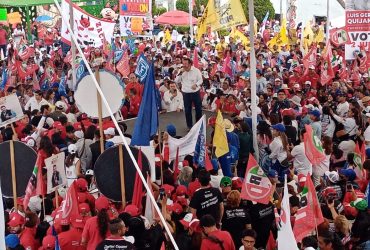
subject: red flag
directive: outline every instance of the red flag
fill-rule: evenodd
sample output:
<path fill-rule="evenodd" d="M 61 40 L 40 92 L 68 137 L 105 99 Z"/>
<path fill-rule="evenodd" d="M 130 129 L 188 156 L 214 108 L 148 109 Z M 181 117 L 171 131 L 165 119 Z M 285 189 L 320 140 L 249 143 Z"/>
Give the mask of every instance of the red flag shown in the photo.
<path fill-rule="evenodd" d="M 137 206 L 139 209 L 140 210 L 142 206 L 143 189 L 143 185 L 138 172 L 137 171 L 135 177 L 134 192 L 133 190 L 132 204 Z M 141 148 L 139 148 L 138 158 L 137 162 L 140 169 L 141 172 L 142 170 L 142 157 Z"/>
<path fill-rule="evenodd" d="M 179 163 L 179 147 L 177 147 L 176 157 L 173 168 L 173 173 L 174 179 L 176 182 L 179 172 L 180 172 L 178 167 Z"/>
<path fill-rule="evenodd" d="M 312 46 L 308 53 L 303 57 L 303 63 L 305 70 L 304 74 L 306 75 L 308 72 L 309 66 L 315 66 L 316 68 L 316 46 Z"/>
<path fill-rule="evenodd" d="M 194 67 L 199 69 L 199 63 L 197 49 L 198 48 L 194 48 L 193 55 L 193 65 Z"/>
<path fill-rule="evenodd" d="M 227 55 L 224 61 L 223 66 L 223 71 L 224 73 L 230 75 L 228 76 L 232 76 L 231 62 L 231 58 L 229 53 L 227 53 Z"/>
<path fill-rule="evenodd" d="M 260 203 L 267 204 L 269 203 L 272 190 L 272 185 L 270 181 L 266 175 L 263 170 L 258 164 L 252 154 L 250 154 L 247 166 L 247 168 L 241 192 L 241 197 L 248 200 L 254 201 Z"/>
<path fill-rule="evenodd" d="M 268 241 L 266 247 L 267 250 L 275 250 L 277 247 L 276 241 L 273 235 L 272 231 L 270 231 L 270 233 Z"/>
<path fill-rule="evenodd" d="M 345 57 L 342 57 L 342 62 L 341 67 L 338 72 L 339 76 L 342 80 L 347 80 L 348 78 L 348 74 L 346 64 Z"/>
<path fill-rule="evenodd" d="M 321 65 L 321 84 L 324 84 L 322 85 L 329 83 L 335 76 L 331 63 L 332 54 L 332 50 L 330 42 L 330 40 L 328 40 L 325 50 L 323 53 L 322 58 L 323 56 L 323 62 Z"/>
<path fill-rule="evenodd" d="M 301 195 L 300 203 L 300 207 L 296 214 L 294 226 L 293 231 L 297 242 L 299 242 L 306 236 L 316 229 L 317 225 L 321 224 L 324 220 L 320 206 L 317 199 L 315 188 L 311 179 L 310 174 L 307 174 L 306 181 L 305 185 L 300 195 Z"/>
<path fill-rule="evenodd" d="M 168 145 L 164 144 L 163 149 L 163 161 L 166 161 L 168 163 L 170 162 L 170 158 L 169 147 Z"/>
<path fill-rule="evenodd" d="M 122 76 L 127 77 L 128 77 L 129 73 L 130 73 L 129 60 L 128 54 L 127 50 L 126 50 L 120 61 L 117 63 L 116 68 L 119 73 L 121 73 Z"/>
<path fill-rule="evenodd" d="M 27 47 L 27 48 L 23 50 L 23 51 L 19 53 L 19 57 L 23 60 L 21 61 L 27 61 L 29 58 L 34 56 L 35 54 L 35 49 L 32 47 Z"/>
<path fill-rule="evenodd" d="M 306 132 L 303 137 L 304 137 L 304 143 L 305 153 L 310 162 L 314 165 L 317 165 L 323 161 L 326 157 L 323 150 L 320 139 L 315 136 L 312 130 L 312 129 L 311 125 L 305 125 Z"/>
<path fill-rule="evenodd" d="M 208 172 L 209 171 L 213 170 L 213 166 L 207 151 L 207 150 L 206 148 L 205 157 L 205 168 Z"/>
<path fill-rule="evenodd" d="M 79 215 L 78 200 L 77 195 L 76 182 L 74 181 L 70 187 L 69 187 L 64 200 L 62 204 L 62 213 L 61 215 L 63 219 L 72 217 L 77 216 Z"/>
<path fill-rule="evenodd" d="M 212 77 L 216 74 L 217 70 L 218 66 L 217 68 L 217 63 L 215 63 L 210 74 Z"/>

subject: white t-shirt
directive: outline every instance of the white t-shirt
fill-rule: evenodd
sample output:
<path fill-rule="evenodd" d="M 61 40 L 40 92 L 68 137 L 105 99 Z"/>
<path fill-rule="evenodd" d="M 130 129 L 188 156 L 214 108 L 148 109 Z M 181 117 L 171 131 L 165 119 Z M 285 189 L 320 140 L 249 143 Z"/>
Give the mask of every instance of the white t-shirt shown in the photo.
<path fill-rule="evenodd" d="M 304 144 L 302 141 L 299 145 L 295 146 L 291 152 L 291 154 L 294 158 L 293 163 L 294 168 L 297 170 L 298 174 L 302 174 L 307 175 L 307 173 L 312 173 L 312 165 L 305 154 L 305 151 Z"/>
<path fill-rule="evenodd" d="M 269 146 L 271 151 L 271 153 L 268 158 L 272 159 L 272 162 L 275 163 L 277 159 L 280 163 L 286 159 L 287 157 L 287 153 L 284 149 L 282 141 L 280 137 L 280 136 L 276 137 L 275 137 Z"/>
<path fill-rule="evenodd" d="M 349 110 L 349 104 L 347 101 L 343 103 L 339 103 L 337 106 L 337 108 L 336 113 L 339 115 L 337 116 L 345 117 L 347 113 Z"/>

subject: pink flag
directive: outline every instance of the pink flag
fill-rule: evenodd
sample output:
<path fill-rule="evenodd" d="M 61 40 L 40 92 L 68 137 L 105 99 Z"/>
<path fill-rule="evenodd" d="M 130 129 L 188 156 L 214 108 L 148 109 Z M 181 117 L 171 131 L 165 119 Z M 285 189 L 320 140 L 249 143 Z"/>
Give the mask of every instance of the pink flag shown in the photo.
<path fill-rule="evenodd" d="M 294 226 L 293 230 L 295 238 L 299 243 L 305 236 L 309 235 L 312 231 L 316 229 L 317 225 L 321 224 L 324 220 L 320 206 L 317 199 L 315 188 L 311 179 L 310 173 L 306 178 L 306 182 L 304 187 L 300 195 L 301 196 L 300 203 L 300 207 L 296 214 Z"/>
<path fill-rule="evenodd" d="M 126 77 L 128 77 L 129 73 L 130 73 L 129 60 L 128 54 L 127 49 L 121 59 L 116 66 L 117 71 L 123 76 Z"/>
<path fill-rule="evenodd" d="M 248 200 L 254 201 L 259 203 L 268 204 L 271 197 L 272 185 L 270 181 L 263 170 L 258 164 L 252 154 L 250 154 L 247 166 L 247 168 L 241 192 L 241 197 Z"/>
<path fill-rule="evenodd" d="M 325 51 L 324 52 L 322 56 L 323 57 L 323 61 L 321 65 L 321 84 L 323 85 L 329 83 L 335 76 L 334 71 L 331 64 L 332 52 L 331 43 L 330 45 L 330 40 L 329 40 L 326 45 Z"/>
<path fill-rule="evenodd" d="M 232 76 L 231 62 L 231 58 L 229 53 L 227 53 L 227 55 L 225 59 L 224 60 L 223 67 L 223 71 L 224 73 L 230 75 L 228 76 Z"/>
<path fill-rule="evenodd" d="M 199 69 L 199 63 L 197 49 L 198 48 L 194 48 L 193 55 L 193 65 L 194 67 Z"/>
<path fill-rule="evenodd" d="M 312 129 L 311 125 L 305 125 L 306 132 L 304 135 L 304 143 L 305 153 L 310 162 L 314 165 L 317 165 L 323 161 L 326 157 L 323 150 L 320 139 L 315 136 Z"/>
<path fill-rule="evenodd" d="M 69 218 L 74 217 L 79 215 L 78 200 L 77 196 L 76 181 L 74 181 L 70 187 L 68 189 L 65 199 L 62 204 L 62 218 Z"/>
<path fill-rule="evenodd" d="M 303 57 L 303 63 L 305 70 L 304 74 L 307 74 L 308 72 L 309 66 L 316 66 L 316 46 L 312 46 L 308 53 Z"/>

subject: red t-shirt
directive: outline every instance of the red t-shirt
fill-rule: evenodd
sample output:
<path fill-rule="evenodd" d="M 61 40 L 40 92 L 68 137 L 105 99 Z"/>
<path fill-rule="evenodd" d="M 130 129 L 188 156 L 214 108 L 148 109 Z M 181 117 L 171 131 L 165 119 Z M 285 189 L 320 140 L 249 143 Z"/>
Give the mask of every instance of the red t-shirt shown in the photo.
<path fill-rule="evenodd" d="M 26 249 L 33 250 L 37 250 L 39 246 L 38 242 L 35 238 L 36 230 L 36 228 L 31 228 L 25 227 L 25 228 L 19 236 L 20 242 L 22 246 Z"/>
<path fill-rule="evenodd" d="M 235 246 L 231 236 L 229 232 L 225 231 L 217 230 L 208 234 L 209 236 L 214 237 L 222 241 L 223 249 L 226 250 L 235 250 Z M 220 244 L 214 242 L 207 238 L 202 239 L 201 250 L 216 250 L 220 249 L 221 250 Z"/>
<path fill-rule="evenodd" d="M 7 43 L 7 34 L 6 30 L 2 29 L 0 31 L 0 45 L 6 45 Z"/>
<path fill-rule="evenodd" d="M 302 86 L 303 86 L 306 81 L 310 81 L 311 82 L 311 86 L 314 90 L 315 89 L 317 88 L 317 84 L 320 78 L 315 72 L 313 75 L 307 74 L 302 77 L 300 82 Z"/>
<path fill-rule="evenodd" d="M 140 98 L 141 99 L 143 92 L 143 85 L 142 85 L 138 83 L 130 83 L 128 84 L 127 85 L 125 91 L 126 95 L 129 95 L 131 89 L 135 89 L 136 91 L 136 93 Z"/>
<path fill-rule="evenodd" d="M 60 233 L 58 236 L 58 238 L 60 246 L 61 249 L 72 250 L 84 250 L 86 249 L 84 245 L 83 247 L 81 244 L 82 231 L 78 229 L 74 228 L 71 228 L 71 229 L 65 232 Z"/>
<path fill-rule="evenodd" d="M 96 249 L 97 245 L 104 239 L 100 236 L 98 225 L 97 216 L 94 216 L 86 221 L 86 223 L 82 233 L 82 239 L 85 239 L 86 243 L 87 241 L 86 248 L 87 249 Z"/>
<path fill-rule="evenodd" d="M 131 97 L 130 100 L 130 104 L 129 113 L 132 115 L 137 116 L 139 111 L 140 105 L 140 101 L 141 103 L 140 97 L 136 95 L 136 96 Z"/>

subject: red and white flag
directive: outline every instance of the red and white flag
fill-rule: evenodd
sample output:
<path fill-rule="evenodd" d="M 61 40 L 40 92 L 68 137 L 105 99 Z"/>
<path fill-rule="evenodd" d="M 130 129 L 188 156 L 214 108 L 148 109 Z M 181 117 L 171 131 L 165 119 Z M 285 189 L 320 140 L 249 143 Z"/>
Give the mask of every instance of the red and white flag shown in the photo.
<path fill-rule="evenodd" d="M 264 204 L 268 204 L 269 203 L 272 190 L 272 185 L 269 179 L 263 170 L 258 164 L 252 154 L 250 154 L 247 166 L 247 168 L 241 192 L 241 198 Z"/>
<path fill-rule="evenodd" d="M 305 125 L 306 133 L 303 135 L 304 139 L 304 143 L 305 153 L 310 162 L 314 165 L 317 165 L 322 162 L 326 158 L 320 139 L 315 136 L 312 129 L 311 125 Z"/>
<path fill-rule="evenodd" d="M 310 50 L 308 52 L 303 58 L 303 63 L 305 70 L 304 74 L 307 74 L 308 72 L 309 67 L 312 66 L 316 67 L 316 46 L 312 46 Z"/>
<path fill-rule="evenodd" d="M 334 71 L 331 64 L 332 54 L 332 50 L 330 40 L 328 40 L 325 50 L 323 53 L 322 58 L 323 56 L 323 61 L 321 65 L 321 84 L 324 85 L 330 82 L 335 76 Z"/>
<path fill-rule="evenodd" d="M 136 172 L 135 179 L 133 195 L 132 200 L 132 204 L 135 205 L 140 209 L 141 209 L 142 205 L 143 189 L 143 185 L 139 175 L 138 172 Z M 142 155 L 141 148 L 139 148 L 138 157 L 138 158 L 137 162 L 141 172 L 142 170 Z"/>
<path fill-rule="evenodd" d="M 127 77 L 130 73 L 129 58 L 127 50 L 126 50 L 120 61 L 117 63 L 116 68 L 119 73 L 121 73 L 122 76 Z"/>
<path fill-rule="evenodd" d="M 76 182 L 74 181 L 70 187 L 69 187 L 67 192 L 65 198 L 62 203 L 62 209 L 61 207 L 62 213 L 61 212 L 62 219 L 73 217 L 79 215 L 78 200 L 77 195 Z"/>
<path fill-rule="evenodd" d="M 300 207 L 296 214 L 294 226 L 293 230 L 295 238 L 299 242 L 313 231 L 316 229 L 317 225 L 321 224 L 324 221 L 322 213 L 316 194 L 315 188 L 311 179 L 310 173 L 306 178 L 305 186 L 300 194 L 301 197 L 300 202 Z"/>

